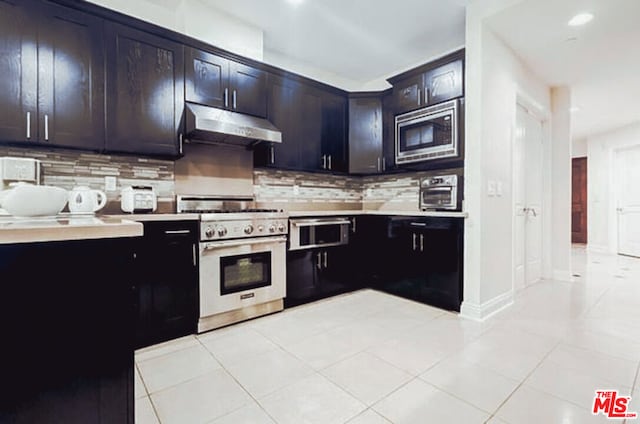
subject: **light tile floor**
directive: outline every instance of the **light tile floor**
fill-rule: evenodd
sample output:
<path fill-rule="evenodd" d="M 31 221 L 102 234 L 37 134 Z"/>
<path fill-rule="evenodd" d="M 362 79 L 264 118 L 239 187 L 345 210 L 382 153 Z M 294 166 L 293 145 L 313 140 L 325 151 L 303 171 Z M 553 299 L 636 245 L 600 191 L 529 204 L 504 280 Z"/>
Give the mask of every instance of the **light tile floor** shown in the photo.
<path fill-rule="evenodd" d="M 136 420 L 137 424 L 242 423 L 347 423 L 353 424 L 400 423 L 486 423 L 499 424 L 612 422 L 590 412 L 596 389 L 618 389 L 623 395 L 633 395 L 630 410 L 640 412 L 640 383 L 637 376 L 640 359 L 640 259 L 589 253 L 578 247 L 573 249 L 575 282 L 542 281 L 518 293 L 514 305 L 484 323 L 461 319 L 456 315 L 369 289 L 315 303 L 201 335 L 184 338 L 136 352 Z"/>

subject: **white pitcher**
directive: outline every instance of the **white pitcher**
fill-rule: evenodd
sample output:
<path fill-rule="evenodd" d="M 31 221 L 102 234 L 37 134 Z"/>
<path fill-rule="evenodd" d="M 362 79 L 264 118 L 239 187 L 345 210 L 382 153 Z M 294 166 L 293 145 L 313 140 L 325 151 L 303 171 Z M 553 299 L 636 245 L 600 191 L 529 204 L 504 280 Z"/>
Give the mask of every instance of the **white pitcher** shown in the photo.
<path fill-rule="evenodd" d="M 71 213 L 93 213 L 103 208 L 107 202 L 107 196 L 103 191 L 99 190 L 91 189 L 85 186 L 78 186 L 69 192 L 68 206 Z"/>

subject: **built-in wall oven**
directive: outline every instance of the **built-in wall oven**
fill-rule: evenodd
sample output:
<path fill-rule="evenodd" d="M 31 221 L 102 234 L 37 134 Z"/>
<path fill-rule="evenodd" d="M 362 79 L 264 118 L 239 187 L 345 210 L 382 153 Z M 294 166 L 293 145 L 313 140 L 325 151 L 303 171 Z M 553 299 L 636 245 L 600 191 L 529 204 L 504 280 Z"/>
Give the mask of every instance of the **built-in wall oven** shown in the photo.
<path fill-rule="evenodd" d="M 461 152 L 459 140 L 459 116 L 460 100 L 457 99 L 399 115 L 395 119 L 395 158 L 398 165 L 416 162 L 446 159 L 459 158 Z"/>
<path fill-rule="evenodd" d="M 299 219 L 290 219 L 290 243 L 289 250 L 297 250 L 344 245 L 348 244 L 351 220 L 347 218 L 301 218 Z"/>

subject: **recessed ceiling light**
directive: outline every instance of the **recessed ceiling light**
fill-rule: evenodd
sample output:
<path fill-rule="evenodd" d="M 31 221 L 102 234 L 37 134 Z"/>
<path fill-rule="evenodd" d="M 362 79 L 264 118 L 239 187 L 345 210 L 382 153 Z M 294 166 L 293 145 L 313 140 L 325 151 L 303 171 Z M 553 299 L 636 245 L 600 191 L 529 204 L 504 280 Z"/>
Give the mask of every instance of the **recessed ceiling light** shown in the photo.
<path fill-rule="evenodd" d="M 569 20 L 568 25 L 571 26 L 580 26 L 585 24 L 591 21 L 594 17 L 594 15 L 590 13 L 584 12 L 586 13 L 579 13 Z"/>

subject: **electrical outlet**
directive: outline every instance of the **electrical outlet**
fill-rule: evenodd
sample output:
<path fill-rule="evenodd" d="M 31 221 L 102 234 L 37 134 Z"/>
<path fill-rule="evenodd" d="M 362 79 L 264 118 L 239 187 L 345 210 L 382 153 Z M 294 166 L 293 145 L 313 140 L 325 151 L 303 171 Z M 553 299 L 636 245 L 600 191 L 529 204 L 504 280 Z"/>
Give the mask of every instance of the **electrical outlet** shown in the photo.
<path fill-rule="evenodd" d="M 105 191 L 116 191 L 117 187 L 117 178 L 114 176 L 105 176 L 104 187 L 105 185 Z"/>
<path fill-rule="evenodd" d="M 297 185 L 293 185 L 293 194 L 295 195 L 299 195 L 300 191 L 299 185 L 295 184 Z"/>

